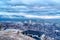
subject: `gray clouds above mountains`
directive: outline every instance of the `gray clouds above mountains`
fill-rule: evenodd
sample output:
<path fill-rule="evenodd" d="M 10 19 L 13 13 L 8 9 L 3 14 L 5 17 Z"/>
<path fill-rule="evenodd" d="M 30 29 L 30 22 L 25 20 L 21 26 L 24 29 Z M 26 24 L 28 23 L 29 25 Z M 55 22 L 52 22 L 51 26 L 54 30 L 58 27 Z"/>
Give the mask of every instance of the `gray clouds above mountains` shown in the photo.
<path fill-rule="evenodd" d="M 54 19 L 54 18 L 60 18 L 59 14 L 60 15 L 60 8 L 59 5 L 60 5 L 60 0 L 0 0 L 0 15 L 2 15 L 1 17 L 3 18 L 3 17 L 6 17 L 6 18 L 18 18 L 22 16 L 27 18 L 42 18 L 42 19 L 45 18 L 45 19 Z M 30 17 L 28 17 L 29 15 Z M 16 14 L 16 15 L 15 14 Z M 15 15 L 15 16 L 14 16 Z"/>

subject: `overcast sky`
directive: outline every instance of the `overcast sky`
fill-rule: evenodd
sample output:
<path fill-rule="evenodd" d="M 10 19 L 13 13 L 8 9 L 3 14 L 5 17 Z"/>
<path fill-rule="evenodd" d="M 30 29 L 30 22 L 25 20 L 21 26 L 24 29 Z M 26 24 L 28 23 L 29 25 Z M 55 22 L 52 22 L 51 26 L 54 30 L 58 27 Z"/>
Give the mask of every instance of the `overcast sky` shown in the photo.
<path fill-rule="evenodd" d="M 36 18 L 49 19 L 56 19 L 54 18 L 58 19 L 56 18 L 60 19 L 60 8 L 59 10 L 60 6 L 59 8 L 60 2 L 60 0 L 17 0 L 19 1 L 15 0 L 0 0 L 0 16 L 1 14 L 3 19 L 3 17 L 7 18 L 5 17 L 12 18 L 18 18 L 16 16 L 22 16 L 29 18 Z M 14 4 L 12 5 L 17 4 L 22 4 L 31 5 L 35 5 L 37 6 L 30 7 L 22 5 L 24 6 L 11 6 L 7 4 L 12 4 L 10 5 Z M 34 12 L 29 13 L 23 12 L 19 12 L 20 11 L 28 11 L 26 12 L 31 11 L 39 11 L 39 14 L 38 12 L 32 13 Z M 15 13 L 14 11 L 18 11 L 19 13 Z M 39 5 L 43 5 L 44 6 L 39 6 Z M 15 16 L 12 15 L 17 15 Z M 53 5 L 54 7 L 52 7 Z M 45 6 L 46 5 L 48 6 Z M 57 7 L 55 7 L 55 6 L 56 6 Z M 9 13 L 9 11 L 10 11 L 10 12 Z M 12 11 L 12 12 L 11 13 L 11 11 Z M 35 14 L 36 14 L 36 15 L 35 16 Z M 49 14 L 49 15 L 48 16 L 48 14 Z M 50 14 L 51 14 L 51 15 L 50 16 Z M 52 14 L 53 14 L 53 15 L 52 16 Z"/>
<path fill-rule="evenodd" d="M 16 3 L 21 3 L 21 2 L 25 4 L 36 4 L 34 3 L 43 4 L 51 4 L 49 3 L 53 4 L 57 4 L 55 3 L 59 4 L 60 2 L 60 0 L 17 0 L 19 1 L 15 0 L 0 0 L 0 1 L 5 2 Z"/>

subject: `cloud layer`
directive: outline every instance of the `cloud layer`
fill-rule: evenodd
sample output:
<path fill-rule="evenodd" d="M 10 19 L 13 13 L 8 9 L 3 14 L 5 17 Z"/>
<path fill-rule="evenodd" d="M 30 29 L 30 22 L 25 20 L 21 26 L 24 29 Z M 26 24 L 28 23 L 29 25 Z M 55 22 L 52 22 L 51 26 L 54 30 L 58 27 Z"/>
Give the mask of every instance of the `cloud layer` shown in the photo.
<path fill-rule="evenodd" d="M 19 1 L 15 0 L 0 0 L 0 18 L 10 18 L 10 19 L 23 17 L 28 18 L 33 18 L 46 19 L 60 19 L 60 3 L 59 5 L 60 1 L 60 0 L 17 0 Z"/>
<path fill-rule="evenodd" d="M 30 19 L 34 18 L 43 19 L 60 19 L 60 15 L 56 15 L 52 16 L 50 15 L 51 16 L 47 15 L 40 15 L 42 16 L 37 15 L 33 15 L 25 13 L 17 13 L 19 14 L 15 13 L 9 13 L 1 12 L 0 15 L 1 18 L 10 18 L 11 19 L 16 18 L 17 19 L 21 17 L 30 18 Z"/>

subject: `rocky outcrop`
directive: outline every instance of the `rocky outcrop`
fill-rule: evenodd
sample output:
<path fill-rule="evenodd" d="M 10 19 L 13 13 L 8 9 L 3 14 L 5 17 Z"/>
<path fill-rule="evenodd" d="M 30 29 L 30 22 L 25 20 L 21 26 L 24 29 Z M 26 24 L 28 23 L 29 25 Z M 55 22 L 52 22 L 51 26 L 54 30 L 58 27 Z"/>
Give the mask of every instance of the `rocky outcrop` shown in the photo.
<path fill-rule="evenodd" d="M 44 33 L 40 38 L 42 39 L 40 40 L 53 40 L 55 39 L 48 36 L 47 37 Z"/>
<path fill-rule="evenodd" d="M 0 31 L 0 40 L 36 40 L 32 38 L 22 34 L 21 31 L 22 30 L 10 29 L 6 29 L 8 30 Z"/>

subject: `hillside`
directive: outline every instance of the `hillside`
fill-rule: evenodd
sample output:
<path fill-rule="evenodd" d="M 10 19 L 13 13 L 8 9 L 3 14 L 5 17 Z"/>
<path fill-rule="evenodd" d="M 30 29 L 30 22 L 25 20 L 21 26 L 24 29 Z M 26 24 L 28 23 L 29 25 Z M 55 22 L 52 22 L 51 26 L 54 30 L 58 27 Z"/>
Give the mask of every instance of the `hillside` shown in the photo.
<path fill-rule="evenodd" d="M 20 30 L 10 29 L 6 29 L 8 30 L 0 31 L 0 40 L 35 40 L 33 38 L 26 36 L 20 33 L 22 32 Z M 18 31 L 19 31 L 19 32 L 18 33 Z"/>

